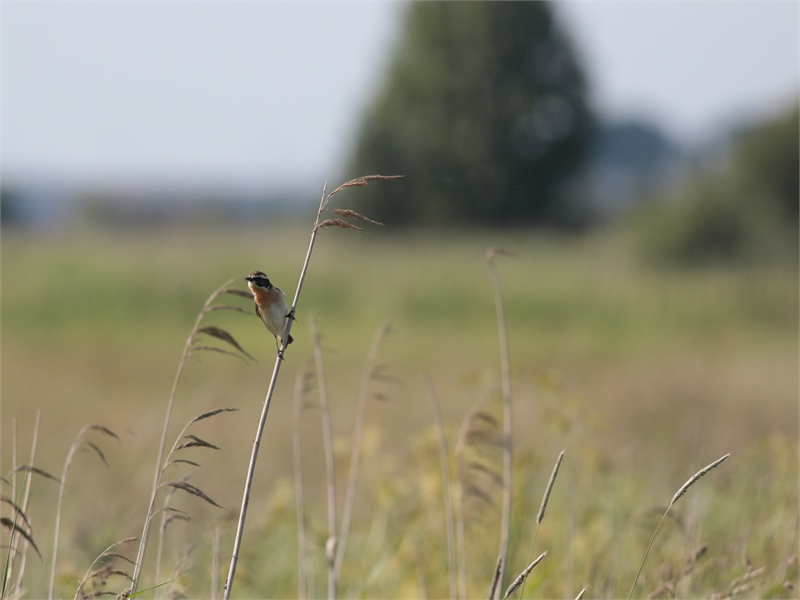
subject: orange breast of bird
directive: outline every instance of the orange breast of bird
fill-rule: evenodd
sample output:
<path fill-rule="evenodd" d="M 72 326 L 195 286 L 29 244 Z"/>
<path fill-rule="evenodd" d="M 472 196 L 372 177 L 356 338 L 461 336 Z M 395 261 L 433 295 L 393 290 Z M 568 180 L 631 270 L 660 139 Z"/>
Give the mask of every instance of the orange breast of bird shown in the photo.
<path fill-rule="evenodd" d="M 281 337 L 284 332 L 286 325 L 286 316 L 289 312 L 284 293 L 276 288 L 265 290 L 251 284 L 250 288 L 254 295 L 254 298 L 260 309 L 261 317 L 268 330 L 274 335 Z M 290 335 L 290 344 L 292 340 Z"/>

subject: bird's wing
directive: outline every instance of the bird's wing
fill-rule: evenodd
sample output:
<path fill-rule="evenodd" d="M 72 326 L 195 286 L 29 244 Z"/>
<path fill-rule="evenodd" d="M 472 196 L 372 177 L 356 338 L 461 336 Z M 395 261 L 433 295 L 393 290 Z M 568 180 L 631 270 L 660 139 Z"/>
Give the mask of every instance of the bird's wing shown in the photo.
<path fill-rule="evenodd" d="M 255 308 L 255 312 L 258 317 L 263 320 L 263 318 L 258 305 L 257 303 L 254 303 Z"/>

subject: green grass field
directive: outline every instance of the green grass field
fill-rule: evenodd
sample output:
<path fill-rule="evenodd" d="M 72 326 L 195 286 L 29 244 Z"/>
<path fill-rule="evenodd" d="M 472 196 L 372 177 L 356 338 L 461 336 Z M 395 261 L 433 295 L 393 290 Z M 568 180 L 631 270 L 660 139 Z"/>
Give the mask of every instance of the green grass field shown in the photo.
<path fill-rule="evenodd" d="M 488 414 L 501 418 L 499 344 L 485 250 L 502 246 L 518 256 L 498 259 L 509 330 L 514 408 L 515 477 L 509 577 L 524 569 L 544 488 L 559 450 L 567 450 L 534 550 L 550 552 L 525 586 L 525 597 L 570 598 L 587 585 L 586 598 L 626 598 L 655 525 L 677 489 L 696 471 L 729 451 L 732 458 L 697 482 L 670 512 L 643 570 L 635 596 L 692 597 L 733 594 L 737 597 L 798 597 L 798 275 L 792 268 L 688 270 L 651 269 L 637 260 L 623 232 L 564 238 L 540 232 L 428 231 L 400 234 L 373 227 L 370 234 L 330 229 L 321 232 L 300 302 L 291 345 L 265 430 L 234 597 L 296 597 L 298 576 L 292 462 L 292 394 L 296 375 L 312 352 L 308 320 L 313 315 L 323 336 L 341 506 L 360 379 L 373 334 L 390 318 L 393 328 L 379 355 L 393 379 L 375 385 L 381 397 L 368 403 L 365 448 L 353 527 L 340 586 L 340 597 L 445 597 L 449 593 L 441 473 L 424 374 L 429 373 L 439 393 L 452 455 L 462 421 L 478 401 Z M 77 455 L 66 486 L 58 563 L 57 595 L 70 598 L 94 557 L 116 540 L 141 534 L 167 397 L 186 337 L 207 295 L 223 282 L 260 268 L 292 298 L 307 245 L 310 227 L 197 225 L 128 230 L 3 231 L 2 240 L 2 471 L 10 478 L 15 427 L 18 465 L 28 462 L 36 411 L 42 414 L 35 466 L 57 475 L 76 432 L 90 422 L 107 426 L 121 437 L 94 436 L 109 466 L 90 450 Z M 221 450 L 191 449 L 201 468 L 174 468 L 225 507 L 224 511 L 180 492 L 172 501 L 193 518 L 168 528 L 160 580 L 178 578 L 163 593 L 210 596 L 214 531 L 220 531 L 220 580 L 224 582 L 252 440 L 274 360 L 274 341 L 254 317 L 220 311 L 207 321 L 228 330 L 259 361 L 254 365 L 210 352 L 192 357 L 179 388 L 169 443 L 189 419 L 216 406 L 240 409 L 197 424 L 193 431 Z M 325 510 L 324 459 L 317 396 L 312 390 L 302 421 L 304 482 L 307 504 L 311 595 L 325 596 Z M 486 597 L 497 554 L 500 492 L 489 484 L 483 501 L 469 503 L 466 541 L 469 597 Z M 35 477 L 28 516 L 44 560 L 28 556 L 24 596 L 46 597 L 57 483 Z M 154 543 L 145 562 L 145 588 L 155 584 Z M 499 463 L 496 447 L 479 450 L 487 464 Z M 685 558 L 704 543 L 709 550 L 693 564 Z M 127 583 L 111 579 L 107 589 L 120 591 Z M 250 310 L 252 303 L 235 297 L 229 301 Z"/>

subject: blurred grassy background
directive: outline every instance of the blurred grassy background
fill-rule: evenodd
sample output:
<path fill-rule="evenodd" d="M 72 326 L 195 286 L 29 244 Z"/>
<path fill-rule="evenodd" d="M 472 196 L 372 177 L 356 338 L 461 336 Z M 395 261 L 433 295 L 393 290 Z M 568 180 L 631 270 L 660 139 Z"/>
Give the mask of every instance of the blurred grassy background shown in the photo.
<path fill-rule="evenodd" d="M 296 558 L 291 468 L 291 395 L 295 375 L 311 349 L 307 319 L 314 314 L 322 331 L 339 462 L 338 477 L 344 482 L 359 381 L 372 335 L 389 318 L 394 329 L 380 358 L 401 383 L 384 385 L 387 401 L 370 403 L 363 491 L 342 584 L 347 594 L 418 596 L 420 569 L 432 596 L 446 594 L 446 566 L 435 441 L 422 375 L 429 372 L 437 386 L 453 448 L 461 420 L 482 397 L 490 413 L 498 408 L 499 356 L 495 317 L 484 252 L 494 245 L 516 252 L 518 259 L 501 259 L 500 270 L 510 336 L 518 453 L 512 572 L 523 567 L 542 490 L 558 451 L 567 447 L 564 469 L 536 547 L 552 551 L 527 593 L 546 598 L 573 594 L 588 583 L 594 597 L 616 597 L 627 591 L 655 521 L 650 511 L 667 503 L 677 488 L 696 470 L 729 451 L 733 458 L 694 487 L 646 569 L 643 589 L 654 589 L 671 560 L 677 570 L 690 545 L 710 542 L 709 561 L 687 591 L 720 591 L 745 570 L 744 557 L 770 570 L 758 592 L 765 595 L 787 577 L 787 561 L 796 545 L 798 404 L 798 276 L 794 267 L 708 266 L 691 270 L 649 266 L 634 258 L 632 237 L 621 228 L 568 238 L 540 232 L 426 231 L 398 234 L 374 227 L 369 235 L 332 229 L 322 231 L 299 306 L 294 336 L 267 425 L 254 490 L 238 594 L 283 597 L 296 594 Z M 206 296 L 225 280 L 260 268 L 292 298 L 308 240 L 308 227 L 292 223 L 248 227 L 202 224 L 132 229 L 79 226 L 52 231 L 5 230 L 2 239 L 2 375 L 4 471 L 9 472 L 12 424 L 17 426 L 18 463 L 26 462 L 35 412 L 43 411 L 36 465 L 57 475 L 73 435 L 86 423 L 102 423 L 118 433 L 122 441 L 96 440 L 108 457 L 108 469 L 92 453 L 78 456 L 66 493 L 59 581 L 62 596 L 72 592 L 94 556 L 115 540 L 140 533 L 165 405 L 184 340 Z M 222 405 L 241 409 L 197 425 L 195 432 L 223 449 L 194 454 L 203 466 L 190 479 L 224 507 L 222 512 L 192 498 L 175 499 L 195 520 L 172 528 L 164 563 L 172 565 L 188 545 L 197 544 L 191 574 L 179 582 L 191 597 L 209 593 L 210 540 L 217 525 L 222 529 L 222 563 L 226 569 L 251 442 L 272 367 L 274 342 L 255 318 L 215 312 L 208 320 L 226 328 L 260 361 L 251 367 L 231 358 L 209 354 L 193 357 L 179 389 L 170 440 L 193 415 Z M 323 594 L 324 470 L 317 410 L 304 416 L 304 464 L 319 571 L 317 594 Z M 498 500 L 470 528 L 470 591 L 482 594 L 493 570 Z M 51 548 L 55 484 L 36 479 L 33 494 L 34 535 L 42 548 Z M 42 563 L 32 560 L 29 581 L 45 580 Z M 32 597 L 45 592 L 32 584 Z"/>

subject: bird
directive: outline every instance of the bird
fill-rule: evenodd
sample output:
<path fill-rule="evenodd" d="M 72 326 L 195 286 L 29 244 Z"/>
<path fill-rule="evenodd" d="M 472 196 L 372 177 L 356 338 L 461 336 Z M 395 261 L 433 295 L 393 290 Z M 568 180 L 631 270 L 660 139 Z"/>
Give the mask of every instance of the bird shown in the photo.
<path fill-rule="evenodd" d="M 255 271 L 245 278 L 249 288 L 254 297 L 256 314 L 264 324 L 269 332 L 275 336 L 277 346 L 279 337 L 282 343 L 288 319 L 294 319 L 288 308 L 285 294 L 271 283 L 268 277 L 262 271 Z M 290 334 L 287 339 L 287 346 L 294 341 Z"/>

